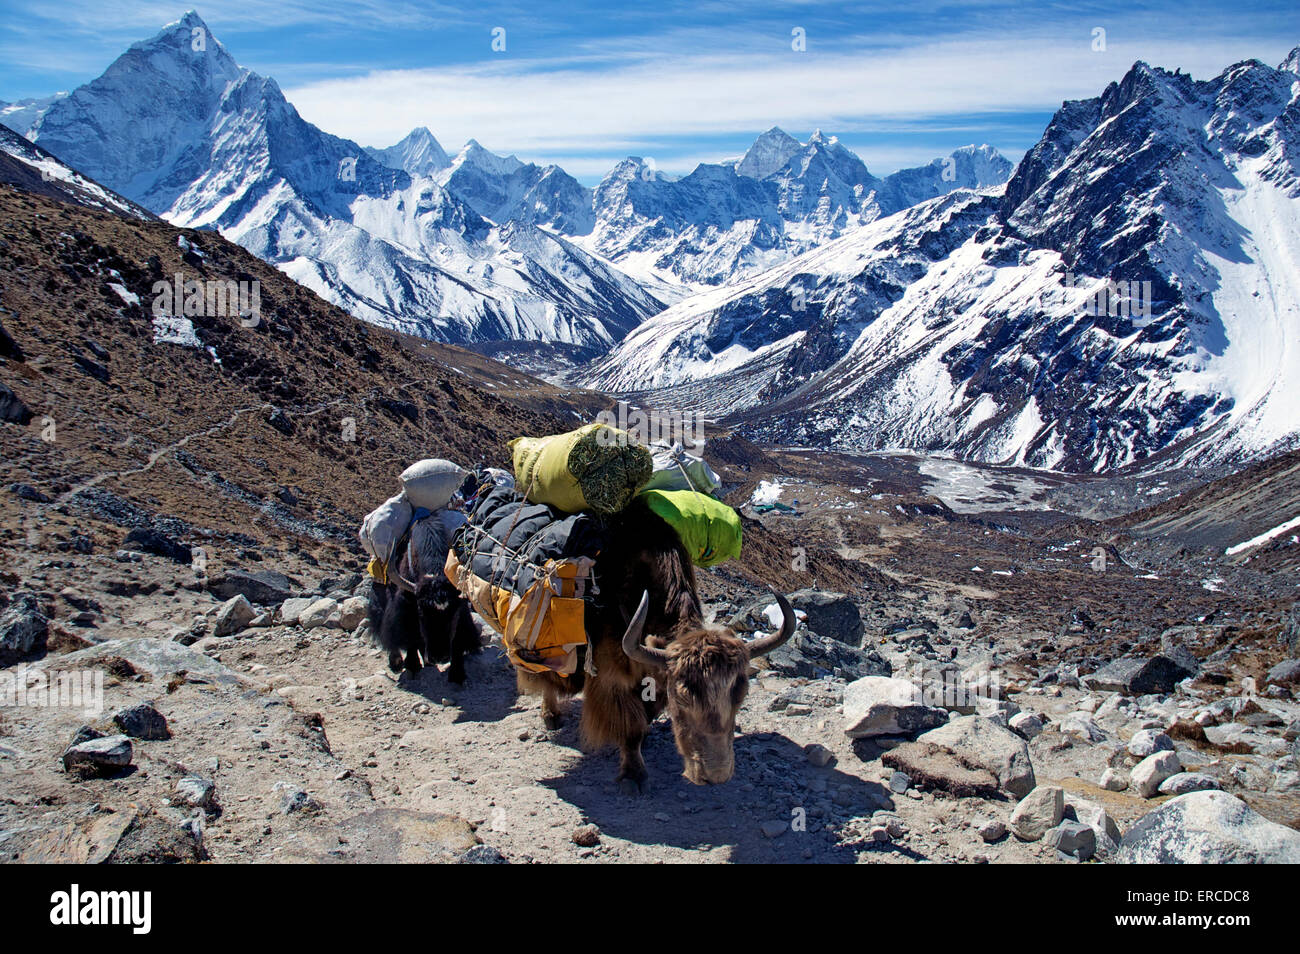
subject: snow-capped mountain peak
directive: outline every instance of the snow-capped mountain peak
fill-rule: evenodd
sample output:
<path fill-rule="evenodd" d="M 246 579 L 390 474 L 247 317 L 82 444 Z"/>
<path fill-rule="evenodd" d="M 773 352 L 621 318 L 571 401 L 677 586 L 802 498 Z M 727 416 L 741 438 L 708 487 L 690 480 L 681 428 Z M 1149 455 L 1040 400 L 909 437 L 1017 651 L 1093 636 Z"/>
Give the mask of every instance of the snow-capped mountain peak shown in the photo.
<path fill-rule="evenodd" d="M 1249 458 L 1300 445 L 1300 282 L 1300 85 L 1292 56 L 1277 70 L 1255 60 L 1241 63 L 1206 81 L 1138 63 L 1095 99 L 1065 103 L 1003 188 L 996 154 L 969 146 L 929 166 L 885 178 L 877 202 L 924 200 L 742 282 L 682 300 L 643 325 L 593 368 L 584 382 L 608 390 L 653 392 L 640 400 L 725 415 L 750 438 L 797 445 L 941 450 L 982 461 L 1076 470 L 1104 470 L 1158 459 L 1202 463 Z"/>
<path fill-rule="evenodd" d="M 215 228 L 357 316 L 414 334 L 461 342 L 518 338 L 604 348 L 661 305 L 623 274 L 567 243 L 540 235 L 531 223 L 567 222 L 565 201 L 577 208 L 572 218 L 590 217 L 590 199 L 579 184 L 537 170 L 534 183 L 523 182 L 530 168 L 512 157 L 496 157 L 472 141 L 440 175 L 463 175 L 482 185 L 505 173 L 509 194 L 533 219 L 485 218 L 476 205 L 448 192 L 437 181 L 386 165 L 352 141 L 329 135 L 302 119 L 273 80 L 241 68 L 193 12 L 122 55 L 99 77 L 49 107 L 35 129 L 37 141 L 66 162 L 179 226 Z M 417 131 L 403 144 L 436 161 L 433 134 Z M 540 183 L 556 197 L 550 205 L 528 189 Z"/>
<path fill-rule="evenodd" d="M 383 149 L 367 148 L 366 152 L 373 158 L 390 168 L 403 170 L 414 176 L 432 175 L 446 168 L 451 164 L 451 160 L 432 133 L 427 127 L 421 126 L 416 128 L 398 143 Z"/>
<path fill-rule="evenodd" d="M 802 148 L 802 143 L 778 127 L 774 126 L 759 136 L 754 142 L 736 167 L 737 174 L 756 179 L 763 179 L 783 168 Z"/>

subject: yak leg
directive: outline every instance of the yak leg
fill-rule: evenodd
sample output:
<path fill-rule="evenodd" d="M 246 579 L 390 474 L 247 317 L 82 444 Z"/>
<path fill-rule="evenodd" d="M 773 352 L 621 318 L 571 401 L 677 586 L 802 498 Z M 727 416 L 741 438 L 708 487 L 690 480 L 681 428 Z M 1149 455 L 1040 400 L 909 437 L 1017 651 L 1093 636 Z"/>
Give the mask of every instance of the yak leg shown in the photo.
<path fill-rule="evenodd" d="M 616 778 L 622 791 L 628 794 L 637 794 L 643 791 L 648 775 L 641 751 L 641 746 L 648 729 L 647 713 L 636 684 L 627 687 L 611 677 L 589 680 L 585 689 L 583 716 L 583 737 L 594 745 L 613 743 L 620 747 L 620 767 Z"/>
<path fill-rule="evenodd" d="M 644 733 L 623 740 L 620 752 L 620 769 L 616 779 L 623 794 L 641 794 L 645 790 L 648 774 L 641 751 Z"/>
<path fill-rule="evenodd" d="M 463 684 L 466 679 L 464 660 L 466 653 L 474 651 L 478 641 L 478 635 L 466 605 L 462 602 L 454 610 L 450 623 L 450 665 L 448 671 L 448 680 L 458 685 Z"/>
<path fill-rule="evenodd" d="M 542 696 L 542 715 L 545 726 L 550 730 L 558 729 L 562 724 L 561 694 L 559 688 L 546 676 L 521 670 L 516 670 L 518 690 L 522 693 Z"/>

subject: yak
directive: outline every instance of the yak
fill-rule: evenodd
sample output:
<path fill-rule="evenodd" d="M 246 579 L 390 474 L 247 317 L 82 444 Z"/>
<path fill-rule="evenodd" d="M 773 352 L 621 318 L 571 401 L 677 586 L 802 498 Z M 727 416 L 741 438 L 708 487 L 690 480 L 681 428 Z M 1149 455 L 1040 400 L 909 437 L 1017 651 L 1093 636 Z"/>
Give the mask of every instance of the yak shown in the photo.
<path fill-rule="evenodd" d="M 450 682 L 463 685 L 466 677 L 464 657 L 481 649 L 481 633 L 472 618 L 469 605 L 443 571 L 452 535 L 447 526 L 437 515 L 414 522 L 392 567 L 393 580 L 383 584 L 376 581 L 372 588 L 368 608 L 371 630 L 377 643 L 387 651 L 389 668 L 394 672 L 404 670 L 411 676 L 418 675 L 423 665 L 450 662 L 447 675 Z"/>
<path fill-rule="evenodd" d="M 635 501 L 613 520 L 610 544 L 600 554 L 596 568 L 600 592 L 585 610 L 589 660 L 572 675 L 516 671 L 519 691 L 542 696 L 542 716 L 549 729 L 560 725 L 562 700 L 583 693 L 580 731 L 585 748 L 593 749 L 612 743 L 621 749 L 617 781 L 623 791 L 634 795 L 644 790 L 648 775 L 640 747 L 651 723 L 666 708 L 686 779 L 700 785 L 727 782 L 734 772 L 733 738 L 737 714 L 747 694 L 749 661 L 770 652 L 791 638 L 797 621 L 787 599 L 776 594 L 784 622 L 776 632 L 747 642 L 728 627 L 705 624 L 692 563 L 676 532 L 641 501 Z"/>

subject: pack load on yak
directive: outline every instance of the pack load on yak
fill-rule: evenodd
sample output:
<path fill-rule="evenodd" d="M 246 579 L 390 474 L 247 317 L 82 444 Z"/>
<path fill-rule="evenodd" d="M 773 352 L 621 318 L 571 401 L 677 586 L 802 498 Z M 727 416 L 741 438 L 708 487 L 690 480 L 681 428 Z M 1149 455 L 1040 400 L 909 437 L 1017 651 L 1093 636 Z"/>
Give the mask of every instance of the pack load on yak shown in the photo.
<path fill-rule="evenodd" d="M 547 504 L 529 502 L 511 486 L 487 484 L 476 498 L 465 526 L 455 537 L 445 565 L 446 575 L 484 620 L 501 635 L 510 661 L 518 668 L 536 672 L 549 671 L 570 675 L 577 670 L 579 648 L 585 645 L 584 602 L 598 592 L 594 570 L 607 534 L 601 518 L 591 514 L 566 514 Z"/>
<path fill-rule="evenodd" d="M 637 499 L 675 531 L 692 562 L 705 568 L 740 556 L 742 527 L 735 511 L 711 495 L 722 485 L 718 475 L 700 458 L 685 452 L 681 444 L 656 444 L 653 454 L 623 431 L 600 422 L 566 433 L 539 438 L 521 437 L 510 441 L 515 471 L 513 487 L 484 470 L 478 472 L 479 487 L 467 505 L 468 523 L 452 542 L 445 573 L 487 623 L 501 635 L 509 658 L 518 670 L 569 675 L 579 667 L 579 651 L 586 643 L 585 606 L 600 597 L 600 555 L 615 517 Z"/>
<path fill-rule="evenodd" d="M 739 516 L 734 509 L 711 496 L 691 490 L 666 490 L 650 489 L 638 495 L 654 513 L 670 525 L 676 532 L 693 563 L 708 568 L 739 557 L 742 545 L 742 529 Z"/>
<path fill-rule="evenodd" d="M 512 452 L 516 482 L 530 502 L 548 504 L 565 513 L 593 512 L 600 514 L 612 514 L 623 510 L 653 474 L 653 461 L 649 450 L 632 440 L 627 433 L 604 423 L 593 423 L 567 433 L 539 438 L 520 437 L 508 442 Z"/>
<path fill-rule="evenodd" d="M 450 538 L 466 520 L 464 514 L 449 508 L 469 472 L 453 462 L 440 459 L 424 459 L 410 466 L 400 476 L 402 490 L 366 516 L 357 535 L 370 558 L 367 570 L 378 583 L 401 582 L 400 574 L 396 572 L 405 548 L 410 546 L 412 528 L 422 520 L 435 519 L 442 524 L 442 535 Z"/>
<path fill-rule="evenodd" d="M 662 441 L 651 445 L 653 471 L 649 480 L 640 487 L 640 493 L 652 490 L 679 491 L 694 491 L 714 497 L 721 484 L 720 476 L 700 457 L 687 453 L 680 442 L 670 445 Z"/>

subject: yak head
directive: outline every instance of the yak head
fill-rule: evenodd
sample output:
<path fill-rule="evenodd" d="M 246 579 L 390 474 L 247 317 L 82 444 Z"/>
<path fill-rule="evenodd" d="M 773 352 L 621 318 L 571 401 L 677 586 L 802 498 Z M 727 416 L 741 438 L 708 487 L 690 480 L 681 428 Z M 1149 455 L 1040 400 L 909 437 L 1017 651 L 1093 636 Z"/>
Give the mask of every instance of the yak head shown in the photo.
<path fill-rule="evenodd" d="M 728 781 L 733 776 L 735 763 L 733 741 L 737 715 L 747 693 L 749 661 L 770 652 L 788 640 L 796 627 L 795 615 L 788 601 L 779 594 L 775 596 L 783 615 L 782 625 L 776 633 L 745 641 L 731 627 L 696 625 L 678 630 L 666 647 L 646 646 L 641 641 L 650 597 L 645 593 L 622 639 L 623 650 L 629 657 L 656 671 L 665 683 L 666 701 L 677 748 L 683 760 L 685 778 L 695 784 L 715 784 Z"/>

